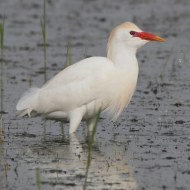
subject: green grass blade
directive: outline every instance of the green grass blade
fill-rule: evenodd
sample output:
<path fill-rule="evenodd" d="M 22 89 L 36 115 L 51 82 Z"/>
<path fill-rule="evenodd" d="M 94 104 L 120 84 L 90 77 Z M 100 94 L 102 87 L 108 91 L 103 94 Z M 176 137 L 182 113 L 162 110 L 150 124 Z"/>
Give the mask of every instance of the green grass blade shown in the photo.
<path fill-rule="evenodd" d="M 2 23 L 0 23 L 0 48 L 1 52 L 0 57 L 2 62 L 3 57 L 3 53 L 4 43 L 4 18 Z"/>
<path fill-rule="evenodd" d="M 46 40 L 46 0 L 44 0 L 43 7 L 43 15 L 40 21 L 41 29 L 43 38 L 43 42 L 44 56 L 44 82 L 48 81 L 47 80 L 47 56 L 46 49 L 47 45 Z"/>
<path fill-rule="evenodd" d="M 37 190 L 42 190 L 41 185 L 41 180 L 40 169 L 38 168 L 36 168 L 36 178 Z"/>
<path fill-rule="evenodd" d="M 66 59 L 66 63 L 64 67 L 65 68 L 71 65 L 72 65 L 72 48 L 70 40 L 68 40 L 67 48 Z"/>
<path fill-rule="evenodd" d="M 159 77 L 160 77 L 160 79 L 163 83 L 163 81 L 167 67 L 168 67 L 171 61 L 171 59 L 174 53 L 174 49 L 172 47 L 171 52 L 168 56 L 167 55 L 166 61 L 163 66 Z"/>
<path fill-rule="evenodd" d="M 163 79 L 165 71 L 169 64 L 171 55 L 170 56 L 169 55 L 165 64 L 164 64 L 160 74 L 160 78 L 162 82 L 163 80 Z"/>
<path fill-rule="evenodd" d="M 3 142 L 3 119 L 1 114 L 0 116 L 0 144 L 4 143 Z"/>
<path fill-rule="evenodd" d="M 1 53 L 3 49 L 3 40 L 4 32 L 3 25 L 4 24 L 0 23 L 0 41 Z M 2 57 L 2 52 L 1 55 Z"/>
<path fill-rule="evenodd" d="M 84 58 L 88 58 L 88 52 L 87 54 L 88 49 L 87 46 L 85 47 Z"/>
<path fill-rule="evenodd" d="M 94 139 L 96 132 L 96 130 L 99 118 L 101 111 L 100 109 L 99 111 L 95 116 L 93 119 L 93 128 L 89 136 L 88 141 L 88 154 L 87 163 L 86 167 L 85 180 L 83 188 L 83 190 L 86 190 L 87 186 L 87 181 L 90 167 L 92 158 L 92 147 L 94 143 Z"/>
<path fill-rule="evenodd" d="M 44 0 L 43 14 L 44 16 L 44 28 L 46 28 L 46 0 Z"/>
<path fill-rule="evenodd" d="M 3 73 L 4 65 L 3 55 L 4 41 L 4 29 L 5 17 L 5 15 L 1 24 L 0 22 L 0 74 L 1 72 L 0 81 L 0 86 L 1 84 L 0 88 L 0 92 L 1 104 L 0 106 L 1 106 L 0 108 L 2 112 L 3 110 L 3 75 L 4 71 Z"/>

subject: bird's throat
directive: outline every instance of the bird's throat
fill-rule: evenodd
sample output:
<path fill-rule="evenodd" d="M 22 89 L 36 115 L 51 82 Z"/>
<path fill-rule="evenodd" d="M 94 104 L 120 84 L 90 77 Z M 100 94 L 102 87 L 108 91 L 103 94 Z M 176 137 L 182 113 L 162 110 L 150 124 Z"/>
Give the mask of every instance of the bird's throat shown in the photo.
<path fill-rule="evenodd" d="M 121 67 L 133 64 L 135 64 L 137 63 L 136 54 L 136 49 L 134 48 L 129 47 L 122 45 L 116 44 L 118 45 L 114 44 L 110 44 L 109 48 L 108 46 L 107 58 L 111 60 L 115 66 Z"/>

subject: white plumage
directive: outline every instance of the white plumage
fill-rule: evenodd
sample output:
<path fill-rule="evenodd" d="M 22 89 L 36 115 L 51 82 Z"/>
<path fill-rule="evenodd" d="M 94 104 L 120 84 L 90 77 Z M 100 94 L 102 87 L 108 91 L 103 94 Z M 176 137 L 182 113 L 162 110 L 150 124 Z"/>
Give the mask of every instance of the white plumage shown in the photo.
<path fill-rule="evenodd" d="M 138 76 L 138 65 L 136 57 L 136 50 L 150 40 L 161 41 L 165 41 L 162 38 L 148 33 L 142 32 L 137 26 L 132 23 L 127 22 L 120 25 L 111 32 L 108 42 L 108 54 L 107 58 L 103 57 L 95 57 L 87 58 L 72 65 L 63 70 L 46 83 L 45 85 L 40 88 L 30 88 L 21 98 L 17 104 L 16 108 L 19 116 L 30 115 L 33 110 L 39 114 L 42 114 L 47 118 L 63 120 L 68 119 L 70 122 L 70 128 L 69 132 L 71 133 L 75 132 L 82 119 L 88 120 L 89 124 L 93 119 L 93 118 L 99 110 L 108 112 L 112 117 L 117 118 L 125 107 L 129 102 L 135 90 Z M 147 34 L 146 39 L 145 39 L 144 35 Z"/>

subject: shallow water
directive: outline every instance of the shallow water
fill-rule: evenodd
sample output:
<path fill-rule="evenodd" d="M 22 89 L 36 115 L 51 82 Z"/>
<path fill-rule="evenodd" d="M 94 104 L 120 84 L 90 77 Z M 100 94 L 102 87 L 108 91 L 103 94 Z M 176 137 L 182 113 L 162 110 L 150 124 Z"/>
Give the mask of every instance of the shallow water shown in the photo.
<path fill-rule="evenodd" d="M 62 69 L 66 61 L 66 46 L 70 38 L 72 45 L 72 58 L 74 62 L 83 58 L 85 54 L 89 56 L 93 55 L 106 56 L 106 41 L 110 30 L 115 26 L 124 21 L 130 21 L 134 22 L 146 31 L 152 32 L 167 38 L 167 43 L 151 43 L 142 48 L 138 54 L 140 69 L 138 85 L 134 96 L 128 108 L 115 123 L 104 117 L 99 121 L 92 153 L 92 161 L 88 181 L 88 189 L 106 189 L 151 190 L 164 189 L 170 190 L 177 189 L 190 190 L 190 118 L 190 102 L 189 98 L 190 90 L 190 57 L 189 50 L 190 46 L 189 25 L 190 11 L 190 2 L 183 0 L 179 1 L 175 0 L 168 1 L 160 0 L 155 1 L 147 0 L 120 0 L 116 1 L 100 0 L 89 1 L 85 0 L 58 0 L 54 2 L 49 0 L 47 7 L 47 51 L 48 73 L 48 79 Z M 36 173 L 40 174 L 41 182 L 41 189 L 82 189 L 84 184 L 86 164 L 88 151 L 86 137 L 86 127 L 84 123 L 79 127 L 76 135 L 68 136 L 68 123 L 63 126 L 57 122 L 44 121 L 39 118 L 20 119 L 15 116 L 15 105 L 21 94 L 30 86 L 41 86 L 44 80 L 43 65 L 43 51 L 40 21 L 43 10 L 42 1 L 32 0 L 25 1 L 19 0 L 2 0 L 0 4 L 0 16 L 6 14 L 5 29 L 5 62 L 3 102 L 5 114 L 3 114 L 3 140 L 0 144 L 0 189 L 9 189 L 28 190 L 40 189 Z"/>

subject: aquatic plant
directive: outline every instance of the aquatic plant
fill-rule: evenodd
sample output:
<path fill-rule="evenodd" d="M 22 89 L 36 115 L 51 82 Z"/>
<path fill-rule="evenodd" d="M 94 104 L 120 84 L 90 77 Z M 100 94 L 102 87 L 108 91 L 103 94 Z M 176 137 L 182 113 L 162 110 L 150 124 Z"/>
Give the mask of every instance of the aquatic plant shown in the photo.
<path fill-rule="evenodd" d="M 68 66 L 72 65 L 72 48 L 70 40 L 68 40 L 67 47 L 66 60 L 66 64 L 65 62 L 64 68 L 68 67 Z"/>
<path fill-rule="evenodd" d="M 46 45 L 47 47 L 46 38 L 46 0 L 44 0 L 43 5 L 43 15 L 41 19 L 41 28 L 43 39 L 43 44 L 44 60 L 44 82 L 48 81 L 47 80 L 47 56 Z"/>
<path fill-rule="evenodd" d="M 0 23 L 0 68 L 1 66 L 0 71 L 1 75 L 0 82 L 1 87 L 0 88 L 1 106 L 0 104 L 1 108 L 1 111 L 3 111 L 3 68 L 4 70 L 3 66 L 4 62 L 3 61 L 3 55 L 4 39 L 4 22 L 5 18 L 4 16 L 2 23 Z"/>
<path fill-rule="evenodd" d="M 88 154 L 86 167 L 85 180 L 83 188 L 83 190 L 86 190 L 87 186 L 87 181 L 90 167 L 92 158 L 92 147 L 94 143 L 94 139 L 95 135 L 98 122 L 101 111 L 100 109 L 93 119 L 93 123 L 91 123 L 89 124 L 93 126 L 89 126 L 87 127 L 92 127 L 92 131 L 90 131 L 88 138 Z"/>
<path fill-rule="evenodd" d="M 4 18 L 2 23 L 0 23 L 0 42 L 1 54 L 1 58 L 3 56 L 3 52 L 4 40 Z"/>
<path fill-rule="evenodd" d="M 170 54 L 168 56 L 166 60 L 166 62 L 163 66 L 162 70 L 160 74 L 160 78 L 163 83 L 163 80 L 166 75 L 167 76 L 169 81 L 167 82 L 174 80 L 175 80 L 180 77 L 180 70 L 184 62 L 185 58 L 185 54 L 182 50 L 178 51 L 174 51 L 174 49 L 172 49 Z"/>
<path fill-rule="evenodd" d="M 3 69 L 4 65 L 3 55 L 4 41 L 4 25 L 5 17 L 4 15 L 2 23 L 0 23 L 0 74 L 1 72 L 0 81 L 0 97 L 1 101 L 0 106 L 0 141 L 1 145 L 3 141 L 3 120 L 2 116 L 3 108 L 3 73 L 4 67 Z"/>
<path fill-rule="evenodd" d="M 87 51 L 88 50 L 87 46 L 85 46 L 84 57 L 85 58 L 89 57 L 88 56 Z"/>
<path fill-rule="evenodd" d="M 60 125 L 62 138 L 63 142 L 64 140 L 64 122 L 62 121 L 61 120 Z"/>
<path fill-rule="evenodd" d="M 3 119 L 1 115 L 0 120 L 0 144 L 2 144 L 3 140 Z"/>
<path fill-rule="evenodd" d="M 164 78 L 165 71 L 168 66 L 170 62 L 171 56 L 172 58 L 172 52 L 167 58 L 165 64 L 164 63 L 161 71 L 160 76 L 161 81 L 163 81 L 163 76 Z"/>
<path fill-rule="evenodd" d="M 36 180 L 37 190 L 42 190 L 41 185 L 41 180 L 40 169 L 38 168 L 36 168 Z"/>

